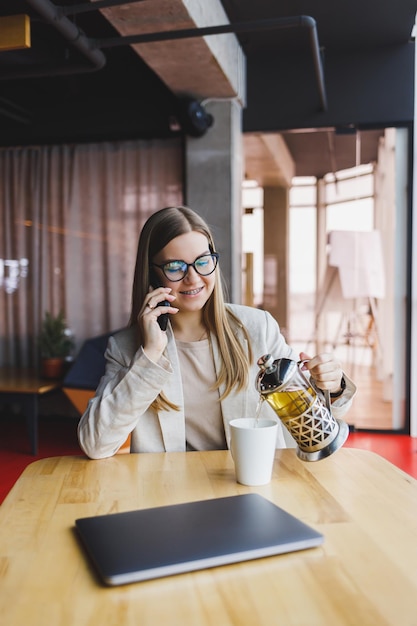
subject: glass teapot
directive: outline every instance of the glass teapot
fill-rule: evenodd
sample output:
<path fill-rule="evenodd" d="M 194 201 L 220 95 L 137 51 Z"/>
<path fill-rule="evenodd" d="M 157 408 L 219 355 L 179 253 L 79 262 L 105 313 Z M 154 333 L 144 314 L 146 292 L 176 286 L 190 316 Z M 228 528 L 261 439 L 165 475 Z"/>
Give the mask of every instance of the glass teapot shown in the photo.
<path fill-rule="evenodd" d="M 347 424 L 341 420 L 336 420 L 332 414 L 329 392 L 323 393 L 313 388 L 312 384 L 302 372 L 302 366 L 306 361 L 297 362 L 287 358 L 275 359 L 269 353 L 258 359 L 259 372 L 256 381 L 256 387 L 262 398 L 268 402 L 296 442 L 297 446 L 297 456 L 304 461 L 317 461 L 330 455 L 340 448 L 346 440 L 349 432 Z"/>

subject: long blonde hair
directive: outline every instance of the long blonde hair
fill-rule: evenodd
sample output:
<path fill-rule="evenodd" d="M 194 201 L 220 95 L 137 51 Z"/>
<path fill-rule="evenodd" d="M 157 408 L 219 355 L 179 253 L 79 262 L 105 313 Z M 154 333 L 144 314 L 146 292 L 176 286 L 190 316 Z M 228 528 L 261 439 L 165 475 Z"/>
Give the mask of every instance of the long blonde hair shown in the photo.
<path fill-rule="evenodd" d="M 139 238 L 132 292 L 132 304 L 129 325 L 137 327 L 138 346 L 143 344 L 143 327 L 138 316 L 145 298 L 149 291 L 152 260 L 171 240 L 180 235 L 194 231 L 199 232 L 206 236 L 211 251 L 216 251 L 212 234 L 208 225 L 197 213 L 185 206 L 164 208 L 151 215 L 144 225 Z M 219 266 L 215 272 L 215 283 L 213 291 L 203 310 L 203 322 L 206 327 L 217 339 L 221 360 L 221 366 L 215 387 L 225 386 L 221 396 L 221 400 L 234 391 L 240 391 L 248 386 L 249 368 L 252 358 L 252 352 L 247 330 L 239 320 L 225 305 L 223 284 Z M 178 408 L 161 394 L 153 404 L 154 408 Z M 239 328 L 247 340 L 248 352 L 243 348 L 236 335 Z"/>

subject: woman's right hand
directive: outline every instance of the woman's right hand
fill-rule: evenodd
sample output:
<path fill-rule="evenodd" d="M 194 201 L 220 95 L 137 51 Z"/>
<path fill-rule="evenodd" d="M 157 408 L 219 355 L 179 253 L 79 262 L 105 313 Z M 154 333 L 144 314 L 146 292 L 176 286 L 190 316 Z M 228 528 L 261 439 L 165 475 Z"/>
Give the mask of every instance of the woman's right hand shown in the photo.
<path fill-rule="evenodd" d="M 171 303 L 175 300 L 175 296 L 171 295 L 171 288 L 159 287 L 150 291 L 147 295 L 138 316 L 138 322 L 140 318 L 143 329 L 143 350 L 151 361 L 157 362 L 161 356 L 167 344 L 167 336 L 165 331 L 162 331 L 158 323 L 158 316 L 165 314 L 174 314 L 178 312 L 178 308 L 170 306 L 157 306 L 160 302 L 167 301 Z"/>

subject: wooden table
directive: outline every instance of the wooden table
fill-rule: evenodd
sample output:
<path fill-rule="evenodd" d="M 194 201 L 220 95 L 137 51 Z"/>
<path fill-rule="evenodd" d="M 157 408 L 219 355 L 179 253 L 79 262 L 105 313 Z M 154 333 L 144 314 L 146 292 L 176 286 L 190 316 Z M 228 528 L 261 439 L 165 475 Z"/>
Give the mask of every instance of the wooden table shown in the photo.
<path fill-rule="evenodd" d="M 27 369 L 0 367 L 0 395 L 5 401 L 18 403 L 22 408 L 26 418 L 31 447 L 32 454 L 36 456 L 38 449 L 38 400 L 39 396 L 54 390 L 60 388 L 61 384 L 59 380 L 47 380 L 41 377 L 36 371 Z"/>
<path fill-rule="evenodd" d="M 80 457 L 63 457 L 40 460 L 28 466 L 0 508 L 0 622 L 6 626 L 94 626 L 158 626 L 328 626 L 415 626 L 417 622 L 417 481 L 372 452 L 343 448 L 327 459 L 314 463 L 302 463 L 292 450 L 277 451 L 272 483 L 262 487 L 250 488 L 236 484 L 230 455 L 228 451 L 119 455 L 105 460 L 93 461 Z M 256 491 L 325 534 L 325 544 L 314 549 L 114 588 L 102 587 L 91 568 L 73 530 L 74 520 L 79 517 L 238 494 Z"/>

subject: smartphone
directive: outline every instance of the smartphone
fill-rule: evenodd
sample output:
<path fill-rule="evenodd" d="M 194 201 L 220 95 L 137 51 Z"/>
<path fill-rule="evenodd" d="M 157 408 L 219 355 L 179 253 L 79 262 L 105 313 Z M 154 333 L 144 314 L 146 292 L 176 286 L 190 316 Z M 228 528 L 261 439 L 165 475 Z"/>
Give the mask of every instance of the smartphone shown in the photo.
<path fill-rule="evenodd" d="M 168 313 L 164 313 L 166 314 L 159 315 L 157 319 L 157 321 L 161 329 L 161 330 L 165 331 L 167 327 L 168 319 Z M 159 302 L 157 306 L 159 307 L 162 306 L 170 306 L 170 302 L 166 300 Z"/>
<path fill-rule="evenodd" d="M 159 325 L 161 330 L 165 331 L 167 327 L 168 319 L 168 313 L 164 313 L 166 314 L 159 315 L 157 319 Z M 155 272 L 152 271 L 150 275 L 150 283 L 152 287 L 156 288 L 162 286 L 158 280 L 156 276 Z M 170 301 L 165 300 L 158 303 L 157 306 L 170 306 Z"/>

